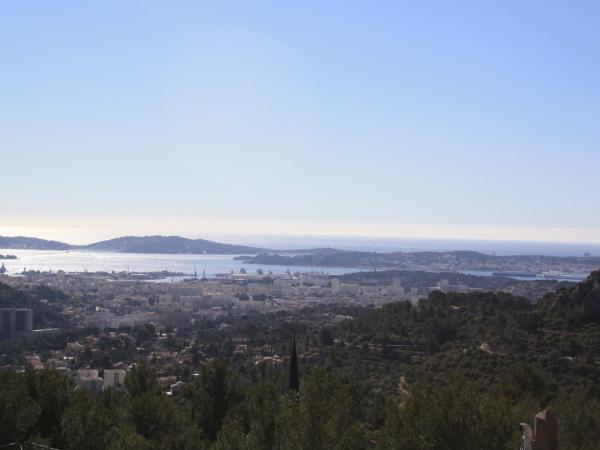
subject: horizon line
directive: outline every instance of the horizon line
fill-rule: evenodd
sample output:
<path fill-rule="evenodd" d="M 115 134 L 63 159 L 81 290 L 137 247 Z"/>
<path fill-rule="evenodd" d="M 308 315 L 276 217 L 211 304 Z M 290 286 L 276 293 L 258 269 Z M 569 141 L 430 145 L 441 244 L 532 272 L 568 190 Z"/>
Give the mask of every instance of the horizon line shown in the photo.
<path fill-rule="evenodd" d="M 485 243 L 512 244 L 565 245 L 600 245 L 600 242 L 515 239 L 489 238 L 475 238 L 420 236 L 376 235 L 320 234 L 284 233 L 277 234 L 265 233 L 218 233 L 223 237 L 227 236 L 231 237 L 236 236 L 249 238 L 253 237 L 260 238 L 278 238 L 282 239 L 289 238 L 328 239 L 337 240 L 341 239 L 362 240 L 386 240 L 429 241 L 452 242 Z M 238 241 L 207 236 L 203 237 L 187 236 L 183 233 L 127 233 L 115 235 L 111 237 L 75 243 L 69 240 L 50 237 L 40 237 L 40 235 L 21 234 L 7 235 L 0 231 L 0 238 L 30 238 L 57 242 L 75 247 L 84 246 L 126 237 L 140 238 L 157 237 L 177 237 L 192 240 L 204 240 L 232 245 L 249 246 L 257 247 L 265 243 L 254 242 L 250 240 Z M 322 244 L 327 247 L 336 245 L 333 241 L 331 244 Z M 386 246 L 393 247 L 393 243 L 387 241 Z M 337 242 L 337 245 L 351 245 L 351 243 L 341 244 Z M 309 245 L 308 241 L 301 245 Z M 0 226 L 0 230 L 5 227 Z"/>
<path fill-rule="evenodd" d="M 423 224 L 388 222 L 316 221 L 288 221 L 273 219 L 248 219 L 216 218 L 129 216 L 92 216 L 54 215 L 40 216 L 26 215 L 17 217 L 5 217 L 0 224 L 0 235 L 34 237 L 71 243 L 78 245 L 126 236 L 174 235 L 187 237 L 191 239 L 202 238 L 210 240 L 224 239 L 231 241 L 232 237 L 256 238 L 275 237 L 283 238 L 360 239 L 439 240 L 565 244 L 600 245 L 600 228 L 552 227 L 531 225 L 527 226 L 439 224 Z"/>

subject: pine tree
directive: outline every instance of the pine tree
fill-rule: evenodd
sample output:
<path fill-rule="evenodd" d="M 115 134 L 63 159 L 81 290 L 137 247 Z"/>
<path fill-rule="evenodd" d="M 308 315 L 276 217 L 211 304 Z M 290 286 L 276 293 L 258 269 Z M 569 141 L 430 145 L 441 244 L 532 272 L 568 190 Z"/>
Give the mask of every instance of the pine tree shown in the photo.
<path fill-rule="evenodd" d="M 294 337 L 292 347 L 292 351 L 290 364 L 289 383 L 289 388 L 298 392 L 300 384 L 299 380 L 298 363 L 298 359 L 297 355 L 295 338 Z"/>

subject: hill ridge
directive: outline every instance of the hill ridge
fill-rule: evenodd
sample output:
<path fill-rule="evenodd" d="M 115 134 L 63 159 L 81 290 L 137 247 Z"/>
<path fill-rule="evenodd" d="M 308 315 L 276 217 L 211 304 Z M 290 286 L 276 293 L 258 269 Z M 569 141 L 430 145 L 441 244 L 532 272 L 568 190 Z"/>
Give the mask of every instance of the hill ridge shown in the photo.
<path fill-rule="evenodd" d="M 48 240 L 23 236 L 0 236 L 0 248 L 11 249 L 56 250 L 76 250 L 80 249 L 121 252 L 138 253 L 187 254 L 255 254 L 267 251 L 266 249 L 249 246 L 223 243 L 204 239 L 192 239 L 174 235 L 166 236 L 160 235 L 138 236 L 129 235 L 82 245 L 75 245 L 53 240 Z"/>

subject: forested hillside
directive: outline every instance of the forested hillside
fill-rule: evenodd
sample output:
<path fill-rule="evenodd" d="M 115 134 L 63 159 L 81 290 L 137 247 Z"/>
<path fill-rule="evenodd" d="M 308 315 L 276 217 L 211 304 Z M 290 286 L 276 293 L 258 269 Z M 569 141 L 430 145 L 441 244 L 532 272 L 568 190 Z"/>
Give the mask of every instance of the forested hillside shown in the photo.
<path fill-rule="evenodd" d="M 525 299 L 506 294 L 444 294 L 437 292 L 415 305 L 403 301 L 361 314 L 355 318 L 318 330 L 297 327 L 299 377 L 290 373 L 290 351 L 281 365 L 261 365 L 232 356 L 227 362 L 217 358 L 204 362 L 191 358 L 189 371 L 198 371 L 179 396 L 166 396 L 159 386 L 151 357 L 128 372 L 125 392 L 107 391 L 96 397 L 75 389 L 70 380 L 50 370 L 0 373 L 0 443 L 33 441 L 64 449 L 317 449 L 393 449 L 502 450 L 519 448 L 519 422 L 532 423 L 533 415 L 544 407 L 551 407 L 559 418 L 561 448 L 571 450 L 596 450 L 600 434 L 600 318 L 598 313 L 600 271 L 581 284 L 551 293 L 534 305 Z M 264 341 L 263 330 L 254 326 L 248 344 Z"/>
<path fill-rule="evenodd" d="M 600 394 L 600 318 L 597 314 L 600 298 L 599 282 L 600 272 L 596 272 L 584 283 L 549 294 L 535 306 L 523 298 L 501 293 L 444 294 L 435 292 L 415 306 L 407 302 L 392 303 L 343 323 L 330 331 L 337 343 L 326 350 L 330 360 L 353 376 L 368 380 L 385 390 L 394 388 L 400 375 L 412 379 L 442 380 L 454 371 L 485 386 L 500 381 L 503 375 L 513 367 L 525 364 L 546 374 L 549 396 L 581 384 Z"/>
<path fill-rule="evenodd" d="M 66 298 L 63 292 L 40 285 L 32 286 L 28 286 L 28 290 L 19 290 L 0 282 L 0 308 L 32 308 L 34 315 L 34 328 L 63 326 L 68 325 L 68 322 L 62 314 L 60 306 L 53 304 L 57 300 L 64 301 Z"/>

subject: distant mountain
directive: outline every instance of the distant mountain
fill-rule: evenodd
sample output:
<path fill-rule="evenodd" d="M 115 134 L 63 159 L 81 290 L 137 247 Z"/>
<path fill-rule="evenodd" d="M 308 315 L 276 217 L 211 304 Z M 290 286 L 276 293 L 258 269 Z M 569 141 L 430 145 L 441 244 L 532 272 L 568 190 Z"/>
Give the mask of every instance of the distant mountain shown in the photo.
<path fill-rule="evenodd" d="M 29 237 L 18 236 L 14 237 L 6 237 L 0 236 L 0 248 L 9 249 L 25 249 L 48 250 L 68 250 L 74 247 L 69 244 L 57 241 L 47 240 Z"/>
<path fill-rule="evenodd" d="M 254 256 L 244 256 L 237 258 L 251 264 L 272 265 L 281 265 L 293 267 L 331 267 L 391 269 L 442 271 L 454 272 L 461 271 L 484 271 L 501 273 L 512 272 L 522 276 L 535 276 L 532 271 L 537 273 L 548 272 L 548 278 L 562 278 L 556 275 L 562 271 L 578 277 L 600 267 L 600 257 L 547 256 L 533 255 L 498 255 L 469 251 L 440 251 L 390 252 L 386 253 L 329 249 L 328 248 L 298 251 L 272 251 L 260 253 Z"/>
<path fill-rule="evenodd" d="M 201 239 L 189 239 L 178 236 L 162 236 L 157 235 L 144 237 L 130 236 L 121 237 L 91 244 L 81 247 L 85 249 L 105 251 L 137 253 L 185 254 L 255 254 L 266 251 L 264 249 L 246 246 L 227 244 Z"/>
<path fill-rule="evenodd" d="M 0 236 L 0 248 L 9 249 L 60 250 L 74 250 L 81 249 L 118 252 L 176 254 L 254 254 L 269 251 L 265 249 L 240 245 L 227 244 L 201 239 L 189 239 L 178 236 L 157 236 L 127 236 L 94 243 L 87 245 L 73 245 L 62 242 L 21 236 L 11 237 Z"/>

